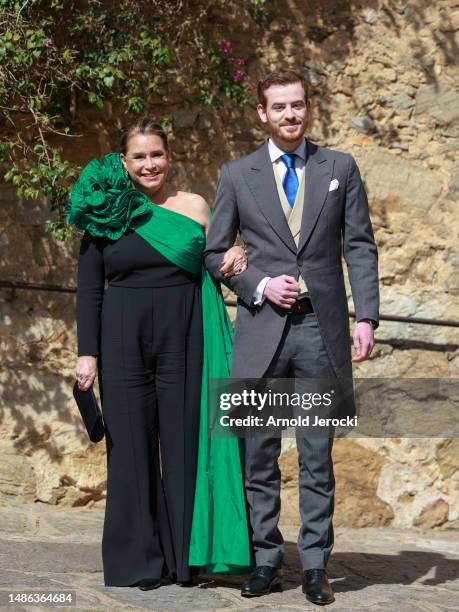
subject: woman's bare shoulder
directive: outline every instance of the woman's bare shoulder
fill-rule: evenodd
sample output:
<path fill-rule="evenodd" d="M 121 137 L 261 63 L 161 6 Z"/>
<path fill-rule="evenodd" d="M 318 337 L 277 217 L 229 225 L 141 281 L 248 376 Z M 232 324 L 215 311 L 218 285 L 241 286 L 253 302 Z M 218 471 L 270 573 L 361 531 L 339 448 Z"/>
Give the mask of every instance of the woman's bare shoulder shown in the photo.
<path fill-rule="evenodd" d="M 198 220 L 205 225 L 207 225 L 209 218 L 209 209 L 208 205 L 206 201 L 203 197 L 198 194 L 189 192 L 179 192 L 178 194 L 183 204 L 189 211 L 194 213 L 193 215 Z"/>
<path fill-rule="evenodd" d="M 179 191 L 178 193 L 179 197 L 185 201 L 190 205 L 194 206 L 194 207 L 203 209 L 208 207 L 206 200 L 200 195 L 195 193 L 189 192 Z"/>

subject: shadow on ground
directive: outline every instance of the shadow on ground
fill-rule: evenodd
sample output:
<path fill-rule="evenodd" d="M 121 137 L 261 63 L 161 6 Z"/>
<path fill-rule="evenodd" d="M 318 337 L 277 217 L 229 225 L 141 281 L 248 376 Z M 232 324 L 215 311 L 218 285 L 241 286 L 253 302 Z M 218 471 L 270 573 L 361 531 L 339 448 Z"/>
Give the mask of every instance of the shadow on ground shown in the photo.
<path fill-rule="evenodd" d="M 382 554 L 359 552 L 337 552 L 332 555 L 328 569 L 329 578 L 333 581 L 333 586 L 335 593 L 358 591 L 374 585 L 409 585 L 416 584 L 424 586 L 435 586 L 443 584 L 448 581 L 459 579 L 459 564 L 457 559 L 450 559 L 439 553 L 424 551 L 403 550 L 396 554 Z M 283 586 L 284 591 L 297 588 L 301 583 L 302 570 L 298 555 L 296 544 L 292 542 L 286 542 L 285 547 L 286 551 L 283 570 L 284 577 Z M 239 590 L 246 577 L 240 576 L 220 576 L 216 577 L 206 576 L 210 583 L 204 584 L 205 588 L 215 588 L 219 586 L 225 586 Z"/>

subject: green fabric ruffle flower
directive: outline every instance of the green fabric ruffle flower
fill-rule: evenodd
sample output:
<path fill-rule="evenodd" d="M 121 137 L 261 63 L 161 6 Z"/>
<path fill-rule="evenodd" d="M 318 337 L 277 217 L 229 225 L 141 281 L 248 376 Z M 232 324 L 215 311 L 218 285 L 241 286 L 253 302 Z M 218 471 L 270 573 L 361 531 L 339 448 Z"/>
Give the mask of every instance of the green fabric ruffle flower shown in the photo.
<path fill-rule="evenodd" d="M 101 163 L 96 159 L 91 160 L 85 167 L 71 190 L 70 200 L 66 208 L 66 221 L 81 230 L 85 230 L 95 237 L 104 237 L 115 241 L 122 236 L 128 228 L 133 228 L 141 216 L 153 213 L 150 201 L 146 195 L 133 187 L 129 178 L 125 176 L 119 153 L 111 153 L 104 156 Z"/>

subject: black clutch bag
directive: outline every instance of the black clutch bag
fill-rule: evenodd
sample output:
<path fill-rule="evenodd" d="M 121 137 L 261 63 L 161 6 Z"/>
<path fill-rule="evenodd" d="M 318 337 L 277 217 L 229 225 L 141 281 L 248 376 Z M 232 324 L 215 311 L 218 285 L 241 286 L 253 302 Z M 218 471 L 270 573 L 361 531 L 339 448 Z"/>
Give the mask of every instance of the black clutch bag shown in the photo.
<path fill-rule="evenodd" d="M 81 391 L 78 387 L 78 382 L 75 382 L 73 389 L 73 394 L 91 442 L 98 442 L 103 439 L 105 432 L 103 419 L 101 411 L 92 388 L 86 391 Z"/>

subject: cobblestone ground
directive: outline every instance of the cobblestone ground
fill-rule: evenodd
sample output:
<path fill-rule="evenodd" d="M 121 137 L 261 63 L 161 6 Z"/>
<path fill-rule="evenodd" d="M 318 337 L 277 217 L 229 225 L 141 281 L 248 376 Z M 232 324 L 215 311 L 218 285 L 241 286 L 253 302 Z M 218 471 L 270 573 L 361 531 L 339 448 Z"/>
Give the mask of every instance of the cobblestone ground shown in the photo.
<path fill-rule="evenodd" d="M 51 508 L 43 505 L 0 508 L 0 609 L 32 610 L 43 609 L 62 609 L 8 603 L 8 593 L 24 591 L 38 592 L 73 590 L 76 594 L 76 610 L 153 610 L 160 611 L 243 610 L 270 611 L 318 609 L 306 601 L 300 589 L 301 571 L 296 546 L 296 529 L 284 525 L 283 531 L 286 541 L 283 592 L 251 600 L 241 599 L 239 589 L 244 577 L 220 578 L 200 577 L 194 588 L 182 588 L 170 583 L 155 591 L 144 593 L 135 588 L 104 588 L 101 568 L 100 543 L 103 513 L 97 510 Z M 368 529 L 337 529 L 335 550 L 329 565 L 329 573 L 336 596 L 336 602 L 326 608 L 334 611 L 370 610 L 376 612 L 398 612 L 459 610 L 459 531 L 422 531 L 366 528 Z"/>

